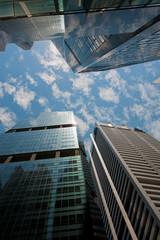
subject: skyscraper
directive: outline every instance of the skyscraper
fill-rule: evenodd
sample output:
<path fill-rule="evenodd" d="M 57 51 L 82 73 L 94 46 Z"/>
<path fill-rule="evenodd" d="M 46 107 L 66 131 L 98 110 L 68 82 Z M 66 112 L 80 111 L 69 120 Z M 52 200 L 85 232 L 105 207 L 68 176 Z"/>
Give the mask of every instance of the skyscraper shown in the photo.
<path fill-rule="evenodd" d="M 91 135 L 92 141 L 92 146 L 90 154 L 90 158 L 92 173 L 96 187 L 99 205 L 102 213 L 108 239 L 145 239 L 156 240 L 160 239 L 160 142 L 142 130 L 135 128 L 135 129 L 125 126 L 116 126 L 110 123 L 110 124 L 97 123 L 95 128 L 94 135 Z"/>
<path fill-rule="evenodd" d="M 140 1 L 118 0 L 114 1 L 92 0 L 77 0 L 71 1 L 67 0 L 43 1 L 28 1 L 24 2 L 20 1 L 4 1 L 0 2 L 0 50 L 3 51 L 7 43 L 15 43 L 24 49 L 30 49 L 34 41 L 47 40 L 51 40 L 55 45 L 63 56 L 74 72 L 79 72 L 100 71 L 150 61 L 156 60 L 160 58 L 159 46 L 160 42 L 160 0 L 146 0 Z"/>
<path fill-rule="evenodd" d="M 82 142 L 78 140 L 75 122 L 73 112 L 57 112 L 53 113 L 42 113 L 37 119 L 22 120 L 5 133 L 0 135 L 0 230 L 0 239 L 38 239 L 56 240 L 73 239 L 86 239 L 90 237 L 94 239 L 107 239 L 104 231 L 100 212 L 95 200 L 96 196 L 94 189 L 88 179 L 91 180 L 91 176 L 85 177 L 86 171 L 89 173 L 89 167 L 84 166 L 86 159 L 85 151 Z"/>

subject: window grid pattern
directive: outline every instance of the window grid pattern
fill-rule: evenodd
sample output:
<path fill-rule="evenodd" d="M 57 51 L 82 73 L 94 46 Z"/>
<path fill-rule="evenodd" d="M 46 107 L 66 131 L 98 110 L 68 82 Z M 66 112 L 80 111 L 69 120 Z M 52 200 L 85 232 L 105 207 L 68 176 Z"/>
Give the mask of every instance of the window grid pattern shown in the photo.
<path fill-rule="evenodd" d="M 57 1 L 57 5 L 56 7 L 54 1 L 49 0 L 45 1 L 41 0 L 35 1 L 29 0 L 31 1 L 25 1 L 21 5 L 17 0 L 13 5 L 13 0 L 8 1 L 2 0 L 0 4 L 0 9 L 2 9 L 0 12 L 0 17 L 10 17 L 27 16 L 28 14 L 32 16 L 39 15 L 47 14 L 49 13 L 54 14 L 70 12 L 71 11 L 76 13 L 77 12 L 88 11 L 86 12 L 102 9 L 108 10 L 112 10 L 130 8 L 143 7 L 148 5 L 151 6 L 156 6 L 160 4 L 160 0 L 155 0 L 147 1 L 149 0 L 144 0 L 140 2 L 135 0 L 134 1 L 124 0 L 126 1 L 117 0 L 111 1 L 97 0 L 96 1 L 90 0 L 86 2 L 87 1 L 83 1 L 82 0 L 81 5 L 78 0 L 71 2 L 60 0 Z"/>
<path fill-rule="evenodd" d="M 23 48 L 25 49 L 29 49 L 33 46 L 33 41 L 45 40 L 52 39 L 56 34 L 60 34 L 60 35 L 64 33 L 64 16 L 60 15 L 58 16 L 54 16 L 50 15 L 50 16 L 39 16 L 32 18 L 32 22 L 30 18 L 26 17 L 24 18 L 10 19 L 7 21 L 5 21 L 5 27 L 1 22 L 1 28 L 10 38 L 7 43 L 13 42 L 19 45 Z M 22 34 L 23 35 L 23 39 L 25 40 L 22 40 Z M 26 46 L 27 48 L 24 47 Z"/>
<path fill-rule="evenodd" d="M 138 193 L 132 182 L 131 182 L 127 176 L 125 169 L 123 170 L 119 159 L 114 153 L 101 135 L 100 131 L 97 129 L 96 133 L 95 138 L 96 143 L 104 161 L 121 200 L 124 207 L 127 213 L 138 239 L 142 239 L 142 237 L 145 239 L 155 240 L 159 239 L 160 229 L 157 222 L 157 218 L 154 219 L 153 214 L 145 204 L 143 199 Z M 104 171 L 94 147 L 93 146 L 92 152 L 92 156 L 102 185 L 106 200 L 117 234 L 120 234 L 121 239 L 131 239 L 130 235 L 123 218 L 118 205 L 111 193 L 110 194 L 111 190 L 108 185 Z M 139 169 L 144 167 L 147 171 L 151 169 L 149 165 L 142 161 L 141 156 L 135 155 L 131 148 L 117 132 L 114 128 L 106 127 L 101 126 L 107 136 L 110 139 L 114 146 L 123 158 L 132 171 L 132 161 L 134 164 L 134 158 Z M 104 207 L 102 203 L 101 199 L 98 199 L 104 220 L 108 238 L 111 235 L 109 225 L 106 218 Z M 147 189 L 149 192 L 149 184 L 141 183 L 142 187 Z M 152 191 L 160 190 L 159 185 L 155 185 L 151 184 L 152 187 L 155 186 Z M 98 192 L 97 185 L 96 185 L 96 189 Z M 127 132 L 129 130 L 122 130 Z M 112 210 L 114 213 L 112 216 Z M 100 196 L 99 194 L 96 195 Z"/>
<path fill-rule="evenodd" d="M 158 60 L 160 55 L 160 50 L 159 52 L 160 46 L 160 31 L 158 31 L 148 37 L 137 42 L 119 51 L 108 56 L 100 61 L 96 63 L 90 68 L 93 69 L 93 70 L 99 68 L 99 69 L 103 68 L 107 70 L 111 68 L 111 66 L 118 67 L 128 64 L 126 65 L 129 65 L 144 62 L 156 60 Z"/>
<path fill-rule="evenodd" d="M 150 143 L 157 149 L 159 148 L 160 142 L 148 134 L 146 134 L 143 132 L 136 132 L 137 134 L 138 135 L 143 137 L 146 141 Z"/>
<path fill-rule="evenodd" d="M 148 152 L 149 146 L 146 146 L 146 143 L 141 140 L 143 139 L 140 139 L 129 130 L 121 129 L 116 130 L 115 128 L 108 128 L 103 127 L 104 130 L 118 152 L 139 182 L 141 183 L 143 187 L 143 183 L 148 184 L 153 186 L 157 185 L 157 188 L 160 184 L 160 176 L 158 172 L 152 168 L 152 167 L 146 160 L 143 156 L 143 155 L 148 154 Z M 157 210 L 159 210 L 159 206 L 160 200 L 158 191 L 156 195 L 156 193 L 151 191 L 153 193 L 149 194 L 148 193 L 150 192 L 146 192 L 147 196 L 149 196 L 151 200 L 157 208 Z M 118 131 L 122 132 L 132 143 L 132 145 L 122 136 L 124 135 L 120 135 Z M 152 161 L 152 158 L 147 155 L 145 156 L 150 160 L 148 161 Z M 137 149 L 141 151 L 137 151 L 137 150 Z M 150 149 L 151 151 L 154 149 Z M 142 152 L 143 154 L 140 153 Z M 155 156 L 154 154 L 153 157 Z"/>
<path fill-rule="evenodd" d="M 99 177 L 107 205 L 108 205 L 109 210 L 116 233 L 119 238 L 123 236 L 122 226 L 124 226 L 123 221 L 124 223 L 124 220 L 121 212 L 117 202 L 107 179 L 103 168 L 101 164 L 97 154 L 95 150 L 92 150 L 92 155 L 97 172 Z M 108 168 L 111 163 L 115 166 L 119 164 L 114 160 L 114 156 L 113 155 L 111 159 L 108 154 L 112 154 L 106 147 L 104 144 L 102 149 L 100 146 L 102 143 L 102 141 L 98 147 L 104 160 L 106 165 L 106 161 Z M 107 236 L 110 240 L 109 236 L 111 235 L 111 231 L 109 225 L 105 212 L 103 204 L 101 199 L 97 200 L 101 202 L 100 206 L 103 218 L 103 222 L 104 221 L 107 234 Z M 118 189 L 117 190 L 118 193 L 120 193 L 122 187 L 123 190 L 124 185 L 124 181 L 123 181 L 121 182 L 120 178 L 124 179 L 124 173 L 125 172 L 121 171 L 119 180 L 120 184 Z M 116 177 L 112 176 L 112 180 L 115 182 L 116 178 L 118 178 L 117 174 Z M 106 158 L 103 154 L 103 149 L 104 148 Z M 98 198 L 99 198 L 100 194 L 97 194 Z M 120 170 L 120 166 L 118 166 L 119 171 Z M 110 172 L 111 176 L 113 172 L 112 173 Z M 111 160 L 107 161 L 108 159 L 109 159 Z M 107 149 L 107 154 L 106 152 Z M 128 228 L 127 231 L 128 233 Z"/>
<path fill-rule="evenodd" d="M 29 131 L 33 131 L 47 129 L 63 128 L 65 127 L 65 128 L 67 127 L 72 127 L 76 125 L 74 124 L 67 124 L 63 125 L 53 125 L 37 127 L 27 128 L 12 129 L 9 129 L 6 133 L 18 132 Z"/>
<path fill-rule="evenodd" d="M 130 139 L 135 146 L 140 150 L 138 151 L 141 151 L 143 155 L 160 170 L 160 154 L 154 150 L 151 146 L 144 141 L 143 140 L 143 139 L 138 137 L 138 136 L 133 133 L 135 132 L 127 131 L 122 131 L 125 136 Z M 158 145 L 157 143 L 158 150 L 159 149 L 159 153 L 160 151 L 160 144 L 159 142 L 159 148 Z M 154 171 L 151 171 L 151 175 L 152 173 Z M 146 135 L 144 132 L 143 135 Z"/>
<path fill-rule="evenodd" d="M 10 155 L 22 153 L 38 152 L 49 151 L 64 149 L 70 149 L 79 148 L 78 142 L 77 138 L 76 127 L 69 127 L 67 128 L 63 128 L 51 129 L 32 131 L 10 133 L 8 134 L 1 134 L 0 137 L 0 145 L 1 143 L 0 155 Z"/>
<path fill-rule="evenodd" d="M 82 63 L 90 57 L 103 43 L 107 38 L 107 37 L 103 35 L 104 36 L 99 35 L 101 36 L 95 36 L 76 38 L 70 38 L 65 40 L 70 48 L 71 50 L 79 61 Z"/>
<path fill-rule="evenodd" d="M 30 128 L 39 127 L 60 125 L 71 124 L 75 124 L 75 122 L 73 112 L 69 112 L 71 111 L 67 112 L 54 112 L 45 113 L 41 113 L 38 118 L 34 119 L 28 119 L 19 121 L 12 129 Z"/>
<path fill-rule="evenodd" d="M 25 238 L 30 239 L 50 239 L 65 229 L 66 229 L 61 236 L 69 237 L 73 235 L 78 236 L 83 234 L 83 225 L 85 217 L 86 201 L 86 196 L 85 185 L 80 155 L 76 157 L 69 157 L 58 159 L 47 159 L 36 162 L 27 162 L 4 164 L 0 164 L 0 180 L 1 184 L 0 201 L 0 211 L 1 215 L 0 224 L 1 239 L 21 239 Z M 56 220 L 60 218 L 59 222 Z"/>

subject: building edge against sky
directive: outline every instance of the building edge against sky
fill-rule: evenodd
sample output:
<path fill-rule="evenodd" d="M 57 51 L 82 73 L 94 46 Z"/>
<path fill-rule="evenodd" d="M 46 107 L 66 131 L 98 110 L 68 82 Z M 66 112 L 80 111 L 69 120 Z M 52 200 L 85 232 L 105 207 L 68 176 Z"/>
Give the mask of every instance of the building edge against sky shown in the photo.
<path fill-rule="evenodd" d="M 5 133 L 0 135 L 0 212 L 1 216 L 0 223 L 0 239 L 49 239 L 60 240 L 67 239 L 96 239 L 106 239 L 106 235 L 103 226 L 101 215 L 96 203 L 96 197 L 83 143 L 81 139 L 78 139 L 73 112 L 53 112 L 48 113 L 43 113 L 36 119 L 23 120 L 19 122 L 11 129 Z"/>
<path fill-rule="evenodd" d="M 145 239 L 156 240 L 160 239 L 160 156 L 160 142 L 142 130 L 138 129 L 134 129 L 127 126 L 116 126 L 112 124 L 97 123 L 93 135 L 91 135 L 92 143 L 91 151 L 89 151 L 91 167 L 97 194 L 99 206 L 100 206 L 108 239 Z"/>
<path fill-rule="evenodd" d="M 81 72 L 100 71 L 145 62 L 156 60 L 160 58 L 159 46 L 160 42 L 160 1 L 146 1 L 144 0 L 139 3 L 138 1 L 124 1 L 120 0 L 115 2 L 95 0 L 84 1 L 75 0 L 74 2 L 61 0 L 55 1 L 37 1 L 17 2 L 13 5 L 13 1 L 4 1 L 0 2 L 0 50 L 4 52 L 6 44 L 10 43 L 14 43 L 26 50 L 30 49 L 33 45 L 34 41 L 47 40 L 51 40 L 55 45 L 71 68 L 75 72 Z"/>

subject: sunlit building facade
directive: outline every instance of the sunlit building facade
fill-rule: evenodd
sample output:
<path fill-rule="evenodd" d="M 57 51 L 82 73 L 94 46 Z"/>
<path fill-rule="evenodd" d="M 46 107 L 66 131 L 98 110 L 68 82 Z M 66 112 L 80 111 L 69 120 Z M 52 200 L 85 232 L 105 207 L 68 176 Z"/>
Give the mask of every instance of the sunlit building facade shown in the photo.
<path fill-rule="evenodd" d="M 0 135 L 0 230 L 0 239 L 6 240 L 23 239 L 40 239 L 55 240 L 86 239 L 90 237 L 93 239 L 106 239 L 106 235 L 103 226 L 100 212 L 96 202 L 96 196 L 91 177 L 84 147 L 82 140 L 79 143 L 73 112 L 57 112 L 53 113 L 49 113 L 42 113 L 37 119 L 22 120 L 5 133 Z"/>
<path fill-rule="evenodd" d="M 125 0 L 110 1 L 96 0 L 80 0 L 69 1 L 64 0 L 46 1 L 8 1 L 2 0 L 0 3 L 0 50 L 4 52 L 5 46 L 9 43 L 14 43 L 26 50 L 32 47 L 34 41 L 47 40 L 51 40 L 63 56 L 74 72 L 79 72 L 100 71 L 160 59 L 160 53 L 159 49 L 160 41 L 160 0 L 154 0 L 133 1 Z"/>
<path fill-rule="evenodd" d="M 102 214 L 108 239 L 133 239 L 156 240 L 160 239 L 160 156 L 160 142 L 144 131 L 136 128 L 131 128 L 127 126 L 116 126 L 110 123 L 110 124 L 97 123 L 93 135 L 91 135 L 92 141 L 92 146 L 90 152 L 90 161 L 98 198 L 98 202 L 101 209 Z"/>

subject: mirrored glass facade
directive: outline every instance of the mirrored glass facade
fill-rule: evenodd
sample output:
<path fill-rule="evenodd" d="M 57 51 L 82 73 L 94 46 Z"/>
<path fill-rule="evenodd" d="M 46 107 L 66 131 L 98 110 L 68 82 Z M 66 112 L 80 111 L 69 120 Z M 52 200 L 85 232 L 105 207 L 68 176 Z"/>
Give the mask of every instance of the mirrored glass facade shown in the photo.
<path fill-rule="evenodd" d="M 78 140 L 73 112 L 56 112 L 54 113 L 42 113 L 38 118 L 29 120 L 23 120 L 18 123 L 11 129 L 5 133 L 0 135 L 0 230 L 0 239 L 5 240 L 24 239 L 45 240 L 56 240 L 87 239 L 90 237 L 97 240 L 107 238 L 104 230 L 100 212 L 96 202 L 96 197 L 95 193 L 83 143 Z"/>
<path fill-rule="evenodd" d="M 124 0 L 109 1 L 99 0 L 74 0 L 76 1 L 62 0 L 47 1 L 40 0 L 36 1 L 30 0 L 24 1 L 0 0 L 0 51 L 4 51 L 7 43 L 14 43 L 25 50 L 30 50 L 35 41 L 46 40 L 51 40 L 55 45 L 66 61 L 74 72 L 81 72 L 100 71 L 129 65 L 156 60 L 160 58 L 159 50 L 159 39 L 153 37 L 160 29 L 159 17 L 160 15 L 160 0 L 145 0 L 141 1 L 133 0 L 134 1 Z M 142 44 L 142 41 L 146 41 L 150 38 L 150 42 L 146 42 Z"/>
<path fill-rule="evenodd" d="M 75 124 L 75 122 L 73 112 L 69 112 L 70 111 L 66 112 L 59 112 L 45 113 L 41 113 L 38 118 L 34 119 L 27 119 L 19 121 L 12 129 L 30 128 L 34 127 L 51 126 L 56 126 L 71 124 Z"/>
<path fill-rule="evenodd" d="M 0 192 L 0 212 L 1 216 L 0 221 L 0 233 L 1 239 L 58 239 L 59 235 L 67 237 L 71 235 L 76 237 L 83 234 L 83 228 L 86 208 L 87 206 L 85 185 L 80 155 L 76 157 L 72 157 L 57 159 L 48 159 L 30 162 L 12 163 L 0 165 L 0 183 L 1 187 Z M 63 234 L 61 232 L 62 228 L 64 228 Z"/>
<path fill-rule="evenodd" d="M 32 131 L 16 132 L 5 134 L 1 134 L 0 137 L 0 145 L 1 143 L 0 155 L 10 155 L 22 153 L 50 151 L 53 150 L 68 149 L 72 148 L 74 149 L 78 148 L 78 143 L 77 138 L 76 127 L 71 127 L 73 128 L 63 128 L 40 130 Z"/>
<path fill-rule="evenodd" d="M 25 50 L 29 50 L 33 45 L 34 41 L 47 40 L 51 40 L 55 45 L 66 61 L 74 72 L 81 72 L 100 71 L 145 62 L 156 60 L 160 59 L 159 48 L 160 40 L 154 36 L 160 29 L 159 17 L 160 13 L 160 0 L 154 0 L 149 1 L 145 0 L 141 1 L 118 0 L 114 1 L 94 0 L 80 0 L 70 1 L 64 0 L 44 1 L 40 0 L 36 1 L 30 0 L 24 1 L 0 0 L 0 51 L 4 51 L 7 43 L 14 43 Z M 147 39 L 151 40 L 147 43 Z"/>
<path fill-rule="evenodd" d="M 76 0 L 72 1 L 62 0 L 53 1 L 49 0 L 46 1 L 42 0 L 35 1 L 31 0 L 25 1 L 21 1 L 15 0 L 17 1 L 9 0 L 10 1 L 1 0 L 0 3 L 0 17 L 6 18 L 8 17 L 31 16 L 47 14 L 51 13 L 54 14 L 64 14 L 70 12 L 74 12 L 74 13 L 86 11 L 88 12 L 102 9 L 109 10 L 115 10 L 120 9 L 131 8 L 151 6 L 156 6 L 160 4 L 160 0 L 145 0 L 141 1 L 133 0 L 134 1 L 126 0 L 105 1 L 103 0 L 80 0 L 82 1 Z"/>
<path fill-rule="evenodd" d="M 100 59 L 96 62 L 90 65 L 90 67 L 83 71 L 93 71 L 108 70 L 114 68 L 121 67 L 134 64 L 156 60 L 160 59 L 160 50 L 159 52 L 160 46 L 160 31 L 157 31 L 147 37 L 135 42 L 134 43 L 127 46 L 124 45 L 124 48 L 118 50 L 118 51 L 114 50 L 112 54 L 112 52 L 110 52 L 103 56 L 101 60 Z"/>
<path fill-rule="evenodd" d="M 160 30 L 159 15 L 160 17 L 160 9 L 156 3 L 154 8 L 147 2 L 138 7 L 133 8 L 138 2 L 132 0 L 132 7 L 125 7 L 125 1 L 122 1 L 116 11 L 113 9 L 109 11 L 104 9 L 99 12 L 87 13 L 86 16 L 82 13 L 71 16 L 65 16 L 65 33 L 63 38 L 52 39 L 53 44 L 54 44 L 63 56 L 74 72 L 80 72 L 101 71 L 130 65 L 145 62 L 156 60 L 160 59 L 159 48 L 160 42 L 158 37 L 158 33 Z M 79 26 L 76 30 L 75 22 Z M 73 25 L 69 24 L 72 20 Z"/>

